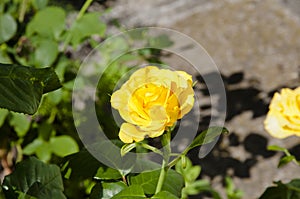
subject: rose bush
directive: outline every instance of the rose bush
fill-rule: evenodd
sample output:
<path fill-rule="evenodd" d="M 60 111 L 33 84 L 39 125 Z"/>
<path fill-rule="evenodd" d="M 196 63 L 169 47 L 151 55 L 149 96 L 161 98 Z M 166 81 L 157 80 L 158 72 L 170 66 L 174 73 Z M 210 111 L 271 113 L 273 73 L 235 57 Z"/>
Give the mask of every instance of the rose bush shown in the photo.
<path fill-rule="evenodd" d="M 264 123 L 265 125 L 265 129 L 273 136 L 277 138 L 284 138 L 293 135 L 300 136 L 300 86 L 294 90 L 287 88 L 282 89 L 280 93 L 275 93 L 273 98 L 270 104 L 269 109 L 270 109 L 267 115 L 266 119 Z"/>
<path fill-rule="evenodd" d="M 152 138 L 162 135 L 166 128 L 173 126 L 178 119 L 180 119 L 192 109 L 194 102 L 194 94 L 192 86 L 192 76 L 182 71 L 173 71 L 165 69 L 159 69 L 154 66 L 147 66 L 136 71 L 132 74 L 128 81 L 123 84 L 121 88 L 113 93 L 111 97 L 111 101 L 112 107 L 118 110 L 121 116 L 126 122 L 121 125 L 119 137 L 124 143 L 129 143 L 142 141 L 147 136 Z"/>

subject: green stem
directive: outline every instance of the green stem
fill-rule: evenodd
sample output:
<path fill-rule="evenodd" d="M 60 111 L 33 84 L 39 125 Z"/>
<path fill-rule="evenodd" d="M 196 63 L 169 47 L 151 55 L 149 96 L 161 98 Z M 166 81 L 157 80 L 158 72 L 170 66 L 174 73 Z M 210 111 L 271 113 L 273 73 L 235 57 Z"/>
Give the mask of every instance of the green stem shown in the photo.
<path fill-rule="evenodd" d="M 156 148 L 145 143 L 141 143 L 141 146 L 146 149 L 153 151 L 153 152 L 163 156 L 163 153 L 159 150 Z"/>
<path fill-rule="evenodd" d="M 79 12 L 76 18 L 76 20 L 80 19 L 84 14 L 86 11 L 88 7 L 89 7 L 93 0 L 86 0 L 86 1 Z"/>
<path fill-rule="evenodd" d="M 185 156 L 188 152 L 189 151 L 188 148 L 188 146 L 184 151 L 173 160 L 168 164 L 168 168 L 171 168 L 176 165 L 176 163 L 183 157 L 181 156 Z"/>
<path fill-rule="evenodd" d="M 94 0 L 86 0 L 84 4 L 81 8 L 77 16 L 75 22 L 74 20 L 73 24 L 81 18 L 84 14 L 90 5 L 93 1 Z M 71 39 L 71 35 L 69 31 L 66 38 L 66 39 L 64 43 L 63 50 L 64 51 L 66 50 L 67 46 L 70 42 L 72 38 Z"/>
<path fill-rule="evenodd" d="M 164 160 L 163 159 L 162 166 L 160 174 L 157 185 L 155 193 L 156 194 L 160 192 L 162 188 L 166 175 L 168 171 L 167 162 Z"/>
<path fill-rule="evenodd" d="M 29 0 L 23 0 L 21 4 L 20 10 L 19 13 L 19 19 L 18 17 L 19 22 L 23 22 L 24 20 L 25 15 L 27 7 L 28 1 Z"/>
<path fill-rule="evenodd" d="M 171 168 L 176 165 L 176 164 L 181 158 L 181 156 L 179 156 L 177 157 L 168 164 L 168 168 Z"/>
<path fill-rule="evenodd" d="M 290 152 L 286 149 L 285 148 L 284 152 L 286 156 L 292 156 Z M 300 166 L 300 162 L 295 159 L 291 160 L 297 165 Z"/>
<path fill-rule="evenodd" d="M 171 152 L 170 142 L 171 138 L 171 130 L 169 129 L 165 135 L 163 135 L 162 139 L 162 143 L 164 147 L 163 154 L 163 158 L 161 170 L 157 185 L 155 193 L 156 194 L 161 191 L 163 184 L 165 180 L 166 176 L 167 173 L 169 168 L 168 165 L 169 160 Z"/>

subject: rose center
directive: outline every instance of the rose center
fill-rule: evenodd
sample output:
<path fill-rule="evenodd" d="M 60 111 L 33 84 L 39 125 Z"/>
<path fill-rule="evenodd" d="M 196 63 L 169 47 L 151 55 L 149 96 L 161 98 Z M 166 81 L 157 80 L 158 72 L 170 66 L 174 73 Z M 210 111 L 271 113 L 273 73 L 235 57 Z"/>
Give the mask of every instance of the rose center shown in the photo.
<path fill-rule="evenodd" d="M 177 99 L 176 95 L 169 89 L 163 86 L 159 86 L 151 83 L 144 85 L 136 90 L 133 94 L 129 102 L 131 111 L 136 115 L 137 115 L 142 119 L 149 121 L 153 121 L 153 117 L 150 112 L 153 106 L 160 106 L 164 108 L 166 112 L 168 119 L 166 122 L 166 126 L 172 126 L 178 118 L 180 114 L 180 106 Z"/>

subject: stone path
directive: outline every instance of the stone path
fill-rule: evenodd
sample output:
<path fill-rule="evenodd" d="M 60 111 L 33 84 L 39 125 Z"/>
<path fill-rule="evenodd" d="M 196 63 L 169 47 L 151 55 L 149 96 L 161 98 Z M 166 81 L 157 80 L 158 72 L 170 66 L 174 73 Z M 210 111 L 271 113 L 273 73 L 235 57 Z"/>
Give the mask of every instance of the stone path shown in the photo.
<path fill-rule="evenodd" d="M 288 181 L 296 176 L 300 177 L 300 169 L 294 165 L 290 164 L 280 169 L 276 168 L 280 155 L 271 153 L 265 150 L 266 145 L 276 144 L 293 149 L 299 153 L 300 138 L 293 137 L 283 140 L 273 139 L 264 131 L 263 122 L 272 92 L 286 86 L 291 87 L 299 86 L 300 62 L 300 0 L 294 0 L 166 0 L 139 0 L 135 1 L 124 0 L 113 2 L 112 12 L 105 16 L 108 19 L 116 18 L 120 20 L 120 24 L 126 28 L 145 26 L 151 26 L 168 27 L 184 33 L 195 39 L 205 48 L 215 61 L 227 81 L 228 107 L 229 111 L 226 126 L 232 132 L 231 136 L 223 138 L 217 147 L 208 157 L 198 161 L 203 167 L 204 178 L 211 178 L 214 187 L 224 193 L 222 186 L 222 175 L 233 175 L 235 184 L 245 193 L 244 198 L 248 199 L 257 198 L 267 186 L 271 185 L 274 180 Z M 175 59 L 167 58 L 168 64 L 176 66 L 180 63 Z M 234 85 L 233 81 L 238 81 Z"/>

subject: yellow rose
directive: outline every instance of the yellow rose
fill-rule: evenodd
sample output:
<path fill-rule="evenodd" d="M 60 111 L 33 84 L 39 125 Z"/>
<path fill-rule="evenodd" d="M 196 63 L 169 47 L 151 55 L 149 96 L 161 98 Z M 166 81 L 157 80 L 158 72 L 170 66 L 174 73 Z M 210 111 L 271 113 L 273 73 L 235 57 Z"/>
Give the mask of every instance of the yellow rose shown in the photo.
<path fill-rule="evenodd" d="M 111 103 L 112 107 L 118 110 L 121 116 L 126 122 L 121 125 L 119 137 L 124 143 L 129 143 L 142 141 L 146 137 L 157 137 L 163 134 L 167 127 L 173 126 L 178 119 L 180 119 L 192 109 L 194 102 L 194 94 L 192 86 L 192 76 L 182 71 L 173 71 L 165 69 L 159 69 L 154 66 L 147 66 L 136 71 L 131 75 L 128 81 L 123 84 L 121 88 L 112 94 L 111 99 Z"/>
<path fill-rule="evenodd" d="M 293 135 L 300 136 L 300 87 L 296 88 L 298 89 L 292 90 L 288 88 L 282 89 L 280 94 L 276 92 L 270 104 L 269 109 L 270 109 L 267 115 L 265 122 L 264 121 L 265 128 L 271 135 L 277 138 L 284 138 Z"/>

